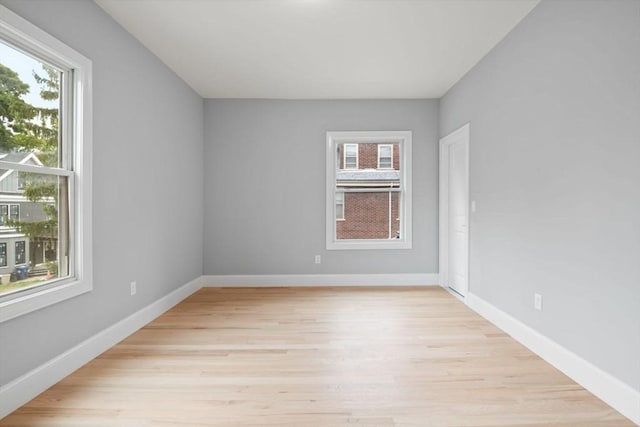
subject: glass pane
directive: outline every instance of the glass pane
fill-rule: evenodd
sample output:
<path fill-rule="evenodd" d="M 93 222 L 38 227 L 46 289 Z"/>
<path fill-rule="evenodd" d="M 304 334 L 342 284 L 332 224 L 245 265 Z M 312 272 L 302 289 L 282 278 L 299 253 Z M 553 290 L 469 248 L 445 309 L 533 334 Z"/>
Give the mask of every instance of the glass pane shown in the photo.
<path fill-rule="evenodd" d="M 341 240 L 364 239 L 400 239 L 400 217 L 399 212 L 400 192 L 377 191 L 375 192 L 349 192 L 344 194 L 344 220 L 336 222 L 336 239 Z"/>
<path fill-rule="evenodd" d="M 337 144 L 337 159 L 341 159 L 341 153 L 348 154 L 354 152 L 352 147 L 357 147 L 358 158 L 357 169 L 355 163 L 351 169 L 346 160 L 344 165 L 338 164 L 336 172 L 336 202 L 342 202 L 340 207 L 336 206 L 336 240 L 373 239 L 400 239 L 401 224 L 400 219 L 401 182 L 400 165 L 399 161 L 400 149 L 399 144 L 379 143 L 373 143 Z M 382 155 L 387 155 L 385 160 Z"/>
<path fill-rule="evenodd" d="M 56 69 L 0 42 L 0 160 L 9 162 L 56 167 L 60 166 L 59 133 L 59 120 L 61 72 Z M 21 186 L 21 178 L 16 174 L 15 178 Z M 5 170 L 0 170 L 0 175 L 5 173 Z"/>
<path fill-rule="evenodd" d="M 12 171 L 0 180 L 0 199 L 5 195 L 11 195 L 12 203 L 0 204 L 0 213 L 4 214 L 0 232 L 0 295 L 18 292 L 48 284 L 54 279 L 69 276 L 68 255 L 68 178 L 49 175 L 30 173 L 24 173 L 24 189 L 18 190 L 17 171 Z"/>

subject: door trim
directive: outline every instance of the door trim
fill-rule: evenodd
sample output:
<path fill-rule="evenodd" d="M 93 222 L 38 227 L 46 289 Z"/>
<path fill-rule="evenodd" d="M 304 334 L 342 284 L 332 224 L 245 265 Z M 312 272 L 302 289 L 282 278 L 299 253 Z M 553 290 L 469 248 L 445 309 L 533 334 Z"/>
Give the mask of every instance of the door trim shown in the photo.
<path fill-rule="evenodd" d="M 467 218 L 469 219 L 469 146 L 470 123 L 467 123 L 439 140 L 439 284 L 444 288 L 449 289 L 448 270 L 448 251 L 449 247 L 448 236 L 449 221 L 448 216 L 449 199 L 448 195 L 449 191 L 449 157 L 448 146 L 461 140 L 466 141 L 467 146 L 466 159 L 467 181 L 467 198 L 466 202 L 467 210 Z M 467 256 L 467 268 L 466 287 L 464 294 L 460 297 L 465 298 L 469 290 L 469 256 Z M 468 221 L 467 233 L 466 238 L 468 251 L 470 240 L 470 221 Z"/>

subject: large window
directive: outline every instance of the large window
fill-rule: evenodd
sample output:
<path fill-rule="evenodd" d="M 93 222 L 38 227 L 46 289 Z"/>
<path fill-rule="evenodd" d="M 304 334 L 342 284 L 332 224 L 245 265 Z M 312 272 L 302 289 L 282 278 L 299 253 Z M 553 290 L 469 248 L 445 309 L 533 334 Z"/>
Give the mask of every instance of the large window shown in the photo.
<path fill-rule="evenodd" d="M 11 284 L 0 283 L 0 322 L 91 290 L 91 177 L 90 173 L 91 147 L 91 112 L 90 91 L 91 63 L 87 58 L 0 5 L 0 128 L 0 212 L 3 228 L 0 234 L 0 275 L 11 276 Z M 13 257 L 6 252 L 12 245 L 15 252 Z"/>
<path fill-rule="evenodd" d="M 410 249 L 412 244 L 411 227 L 411 131 L 379 132 L 327 132 L 327 150 L 326 219 L 327 249 Z M 353 146 L 358 154 L 357 163 L 347 162 L 348 154 L 353 152 Z"/>

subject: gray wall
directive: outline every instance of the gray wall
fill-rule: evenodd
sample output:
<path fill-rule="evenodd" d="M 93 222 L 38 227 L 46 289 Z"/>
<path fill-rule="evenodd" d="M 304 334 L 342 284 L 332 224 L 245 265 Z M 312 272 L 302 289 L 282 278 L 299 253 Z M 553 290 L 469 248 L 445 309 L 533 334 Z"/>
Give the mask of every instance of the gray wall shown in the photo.
<path fill-rule="evenodd" d="M 18 377 L 202 274 L 203 100 L 91 1 L 24 0 L 2 0 L 1 3 L 93 60 L 94 142 L 93 194 L 94 202 L 94 288 L 93 292 L 0 324 L 0 385 Z M 129 283 L 137 279 L 138 293 L 133 297 L 129 296 Z"/>
<path fill-rule="evenodd" d="M 543 1 L 492 51 L 441 100 L 441 136 L 470 121 L 470 197 L 477 202 L 477 211 L 471 218 L 470 291 L 640 391 L 640 156 L 640 1 Z M 533 311 L 533 292 L 544 295 L 544 312 Z"/>
<path fill-rule="evenodd" d="M 438 100 L 370 101 L 278 101 L 256 100 L 205 100 L 205 219 L 204 274 L 219 274 L 408 273 L 437 273 L 437 164 Z M 326 132 L 343 130 L 413 130 L 413 250 L 325 251 L 325 144 Z M 314 264 L 314 254 L 322 254 L 322 265 Z"/>

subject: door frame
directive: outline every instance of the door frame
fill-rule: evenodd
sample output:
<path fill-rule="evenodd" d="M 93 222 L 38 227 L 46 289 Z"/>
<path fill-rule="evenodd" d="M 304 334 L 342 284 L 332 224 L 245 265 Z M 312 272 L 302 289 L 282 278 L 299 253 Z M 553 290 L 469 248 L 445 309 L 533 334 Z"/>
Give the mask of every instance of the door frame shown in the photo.
<path fill-rule="evenodd" d="M 467 144 L 466 156 L 467 190 L 467 198 L 466 202 L 467 212 L 467 229 L 466 236 L 467 250 L 466 287 L 462 295 L 456 295 L 464 299 L 468 293 L 469 289 L 469 248 L 470 244 L 469 177 L 469 145 L 470 124 L 469 122 L 440 139 L 439 144 L 439 284 L 443 287 L 455 294 L 459 292 L 453 292 L 449 287 L 448 269 L 449 263 L 448 255 L 449 243 L 448 233 L 449 223 L 448 212 L 449 214 L 449 152 L 448 147 L 453 144 L 462 141 Z"/>

